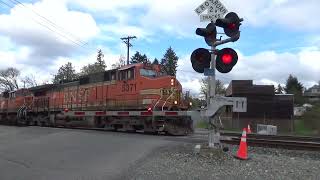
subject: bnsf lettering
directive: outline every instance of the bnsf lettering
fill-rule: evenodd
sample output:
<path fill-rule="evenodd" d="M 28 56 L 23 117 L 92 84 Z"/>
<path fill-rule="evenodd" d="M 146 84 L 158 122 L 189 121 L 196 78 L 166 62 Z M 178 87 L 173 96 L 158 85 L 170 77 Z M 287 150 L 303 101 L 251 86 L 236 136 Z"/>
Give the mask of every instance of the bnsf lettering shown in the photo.
<path fill-rule="evenodd" d="M 88 89 L 86 88 L 82 88 L 78 90 L 80 91 L 78 93 L 76 89 L 74 90 L 65 91 L 64 96 L 64 102 L 65 104 L 72 103 L 76 103 L 77 101 L 80 102 L 87 102 L 88 98 Z"/>

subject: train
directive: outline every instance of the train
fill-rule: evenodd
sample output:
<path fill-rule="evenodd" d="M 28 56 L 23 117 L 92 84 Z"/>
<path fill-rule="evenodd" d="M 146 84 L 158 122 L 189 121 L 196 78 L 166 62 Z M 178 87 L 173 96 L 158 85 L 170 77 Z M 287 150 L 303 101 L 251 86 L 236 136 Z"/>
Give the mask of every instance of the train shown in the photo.
<path fill-rule="evenodd" d="M 163 73 L 161 65 L 142 63 L 136 63 L 123 66 L 118 68 L 79 77 L 78 79 L 72 81 L 53 84 L 48 84 L 27 88 L 23 88 L 13 91 L 8 91 L 2 92 L 0 99 L 0 123 L 12 125 L 25 126 L 74 127 L 99 128 L 115 130 L 116 131 L 140 131 L 152 133 L 164 133 L 172 135 L 185 135 L 193 132 L 193 124 L 190 112 L 191 103 L 182 97 L 182 87 L 179 81 L 174 77 Z"/>

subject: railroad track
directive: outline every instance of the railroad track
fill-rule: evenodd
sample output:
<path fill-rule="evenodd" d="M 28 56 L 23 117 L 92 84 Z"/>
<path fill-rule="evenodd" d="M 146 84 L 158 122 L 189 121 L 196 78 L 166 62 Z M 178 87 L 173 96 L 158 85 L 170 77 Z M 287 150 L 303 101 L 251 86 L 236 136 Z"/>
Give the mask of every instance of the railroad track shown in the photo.
<path fill-rule="evenodd" d="M 295 141 L 313 142 L 319 142 L 320 144 L 320 137 L 305 136 L 301 136 L 285 135 L 267 135 L 251 134 L 247 134 L 247 138 L 262 139 L 282 140 Z M 222 132 L 221 135 L 224 136 L 237 137 L 241 137 L 241 134 L 239 133 L 226 132 Z"/>
<path fill-rule="evenodd" d="M 287 136 L 289 135 L 284 136 L 280 135 L 280 136 L 265 135 L 251 134 L 247 134 L 247 140 L 248 146 L 258 146 L 263 147 L 280 148 L 298 150 L 320 151 L 320 138 L 318 137 L 302 136 Z M 228 144 L 239 144 L 241 134 L 237 133 L 231 133 L 227 132 L 225 133 L 221 133 L 222 136 L 229 137 L 221 141 Z"/>
<path fill-rule="evenodd" d="M 316 142 L 312 142 L 294 141 L 282 140 L 262 139 L 258 139 L 248 138 L 247 140 L 248 146 L 271 147 L 269 148 L 280 148 L 296 150 L 305 150 L 316 151 L 320 151 L 320 143 Z M 240 141 L 240 138 L 233 138 L 229 139 L 225 139 L 221 140 L 223 143 L 230 144 L 238 145 Z"/>
<path fill-rule="evenodd" d="M 281 148 L 286 149 L 301 150 L 320 151 L 320 137 L 303 136 L 283 135 L 263 135 L 257 134 L 251 133 L 253 134 L 247 134 L 247 140 L 248 146 L 270 147 L 271 148 Z M 222 138 L 221 142 L 228 144 L 239 145 L 241 136 L 241 133 L 229 132 L 223 132 L 222 130 L 221 134 Z M 206 138 L 209 132 L 205 130 L 195 131 L 195 135 L 199 137 Z"/>

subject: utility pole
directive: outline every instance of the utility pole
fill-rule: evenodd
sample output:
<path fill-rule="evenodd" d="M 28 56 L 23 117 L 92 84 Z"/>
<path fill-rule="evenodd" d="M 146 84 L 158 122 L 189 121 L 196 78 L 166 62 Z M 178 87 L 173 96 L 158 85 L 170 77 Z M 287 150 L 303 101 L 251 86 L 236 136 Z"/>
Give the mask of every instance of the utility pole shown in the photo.
<path fill-rule="evenodd" d="M 129 48 L 133 46 L 132 45 L 130 42 L 131 38 L 132 39 L 138 38 L 135 36 L 127 36 L 129 37 L 124 37 L 120 39 L 124 41 L 123 42 L 127 45 L 127 66 L 129 63 L 129 56 L 130 52 L 129 54 Z"/>

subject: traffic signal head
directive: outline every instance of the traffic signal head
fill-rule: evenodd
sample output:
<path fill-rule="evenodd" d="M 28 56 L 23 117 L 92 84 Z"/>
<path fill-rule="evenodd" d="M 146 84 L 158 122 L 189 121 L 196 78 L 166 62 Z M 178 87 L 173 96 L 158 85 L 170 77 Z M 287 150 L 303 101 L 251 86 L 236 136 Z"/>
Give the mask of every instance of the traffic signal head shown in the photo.
<path fill-rule="evenodd" d="M 219 72 L 223 73 L 227 73 L 231 71 L 234 65 L 237 63 L 238 57 L 237 53 L 232 49 L 230 48 L 225 48 L 218 51 L 217 50 L 216 64 L 216 68 Z"/>
<path fill-rule="evenodd" d="M 232 37 L 238 34 L 239 32 L 239 28 L 241 24 L 242 19 L 240 19 L 236 13 L 232 12 L 230 12 L 224 17 L 226 18 L 218 19 L 216 21 L 216 26 L 224 28 L 224 31 L 227 36 Z"/>
<path fill-rule="evenodd" d="M 192 66 L 195 71 L 199 73 L 204 73 L 204 69 L 206 68 L 210 68 L 211 55 L 209 51 L 207 49 L 201 48 L 197 48 L 199 49 L 194 50 L 192 54 L 191 55 L 191 60 Z"/>
<path fill-rule="evenodd" d="M 213 23 L 209 23 L 206 28 L 197 28 L 196 30 L 196 34 L 200 36 L 203 36 L 205 39 L 206 43 L 210 46 L 212 46 L 215 41 L 216 41 L 216 37 L 217 33 L 215 24 Z"/>

